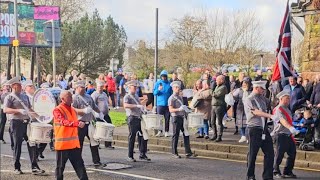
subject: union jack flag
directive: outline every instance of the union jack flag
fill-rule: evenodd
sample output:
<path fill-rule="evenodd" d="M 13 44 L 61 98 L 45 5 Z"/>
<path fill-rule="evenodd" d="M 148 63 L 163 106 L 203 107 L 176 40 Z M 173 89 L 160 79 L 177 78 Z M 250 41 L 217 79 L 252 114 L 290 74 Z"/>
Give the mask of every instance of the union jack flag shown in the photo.
<path fill-rule="evenodd" d="M 291 61 L 291 33 L 290 20 L 291 18 L 289 10 L 289 0 L 287 2 L 287 4 L 286 11 L 283 19 L 280 31 L 280 33 L 278 41 L 278 46 L 277 50 L 276 61 L 273 71 L 272 80 L 275 81 L 279 80 L 282 78 L 288 77 L 293 75 Z"/>

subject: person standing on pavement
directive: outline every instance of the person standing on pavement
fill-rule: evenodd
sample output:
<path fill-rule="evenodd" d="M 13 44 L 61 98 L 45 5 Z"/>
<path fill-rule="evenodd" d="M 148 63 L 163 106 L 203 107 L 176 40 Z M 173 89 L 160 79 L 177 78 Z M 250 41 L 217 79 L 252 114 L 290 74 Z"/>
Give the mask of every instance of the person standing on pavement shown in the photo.
<path fill-rule="evenodd" d="M 290 92 L 290 104 L 289 109 L 291 110 L 291 114 L 295 114 L 294 113 L 296 110 L 301 108 L 302 106 L 306 101 L 306 93 L 302 85 L 298 84 L 297 82 L 297 78 L 295 77 L 289 77 L 289 84 L 282 89 Z"/>
<path fill-rule="evenodd" d="M 137 88 L 139 86 L 139 82 L 134 80 L 127 82 L 126 85 L 129 89 L 129 93 L 124 96 L 124 107 L 126 111 L 127 121 L 129 127 L 128 146 L 128 159 L 126 159 L 130 162 L 136 162 L 136 161 L 133 156 L 133 154 L 135 143 L 136 136 L 138 135 L 138 141 L 140 154 L 139 159 L 142 160 L 151 161 L 151 159 L 147 157 L 146 152 L 147 154 L 147 143 L 148 141 L 144 139 L 142 129 L 141 131 L 141 126 L 142 114 L 144 110 L 144 106 L 142 105 L 141 104 L 139 98 L 136 94 Z"/>
<path fill-rule="evenodd" d="M 109 72 L 105 79 L 107 86 L 107 90 L 109 94 L 109 96 L 111 99 L 112 105 L 114 109 L 116 109 L 115 98 L 116 89 L 116 85 L 115 81 L 112 76 L 113 76 L 112 73 L 113 72 Z"/>
<path fill-rule="evenodd" d="M 146 106 L 149 106 L 151 103 L 153 108 L 154 104 L 154 97 L 153 93 L 154 83 L 154 77 L 153 73 L 150 73 L 148 79 L 145 79 L 144 84 L 144 89 L 148 99 L 146 103 Z"/>
<path fill-rule="evenodd" d="M 78 128 L 84 128 L 85 124 L 84 122 L 78 120 L 76 110 L 71 106 L 72 100 L 72 95 L 69 91 L 63 90 L 60 94 L 60 98 L 62 102 L 55 108 L 53 112 L 54 120 L 55 147 L 56 153 L 56 166 L 55 175 L 57 180 L 63 180 L 63 174 L 65 167 L 66 163 L 69 159 L 77 175 L 80 180 L 87 180 L 88 178 L 82 157 L 81 153 L 81 149 L 78 132 Z"/>
<path fill-rule="evenodd" d="M 1 86 L 2 86 L 1 101 L 1 114 L 0 131 L 0 141 L 4 144 L 6 144 L 6 141 L 5 141 L 3 136 L 4 134 L 5 126 L 7 119 L 7 117 L 6 112 L 5 114 L 3 110 L 4 106 L 4 100 L 7 95 L 10 94 L 10 86 L 11 85 L 7 84 L 7 80 L 3 81 L 1 82 L 3 82 Z"/>
<path fill-rule="evenodd" d="M 116 89 L 117 87 L 116 96 L 116 108 L 119 109 L 121 101 L 120 85 L 120 82 L 124 76 L 122 73 L 122 69 L 118 69 L 117 75 L 116 78 Z"/>
<path fill-rule="evenodd" d="M 168 100 L 172 93 L 172 89 L 168 80 L 168 72 L 165 70 L 163 70 L 160 74 L 160 78 L 162 78 L 158 81 L 157 81 L 154 87 L 153 94 L 158 97 L 156 97 L 157 101 L 156 104 L 157 108 L 157 114 L 164 115 L 165 121 L 165 137 L 169 137 L 169 130 L 170 118 L 170 114 L 168 106 Z M 155 135 L 158 137 L 163 136 L 162 131 L 159 131 L 158 134 Z"/>
<path fill-rule="evenodd" d="M 291 171 L 293 170 L 296 156 L 296 147 L 294 137 L 296 135 L 300 132 L 293 127 L 293 121 L 291 113 L 289 109 L 290 101 L 290 92 L 285 90 L 276 95 L 279 100 L 279 105 L 273 110 L 275 126 L 273 132 L 271 133 L 274 137 L 276 146 L 275 149 L 275 156 L 273 169 L 274 175 L 277 178 L 285 177 L 286 178 L 296 178 L 296 175 Z M 285 153 L 287 153 L 287 159 L 286 164 L 284 168 L 283 174 L 282 175 L 279 167 L 283 159 Z"/>
<path fill-rule="evenodd" d="M 22 93 L 22 89 L 20 77 L 15 77 L 7 82 L 7 84 L 10 84 L 13 92 L 6 96 L 4 100 L 4 113 L 9 114 L 10 122 L 11 120 L 10 127 L 11 133 L 13 138 L 14 146 L 13 154 L 14 164 L 14 169 L 15 167 L 14 174 L 22 174 L 20 161 L 22 144 L 23 140 L 27 141 L 27 145 L 30 158 L 31 162 L 32 174 L 37 175 L 46 173 L 45 171 L 39 168 L 37 161 L 36 154 L 36 146 L 29 144 L 28 139 L 27 132 L 27 128 L 28 124 L 31 120 L 30 117 L 34 117 L 39 116 L 35 113 L 32 113 L 32 116 L 28 113 L 33 112 L 29 99 L 26 95 Z"/>
<path fill-rule="evenodd" d="M 187 106 L 183 105 L 183 100 L 181 96 L 178 94 L 180 94 L 180 90 L 181 82 L 179 81 L 173 81 L 171 84 L 172 90 L 173 88 L 173 93 L 169 98 L 168 100 L 169 110 L 171 114 L 172 118 L 173 126 L 172 147 L 172 153 L 174 158 L 181 158 L 181 156 L 179 156 L 177 148 L 179 139 L 180 131 L 183 133 L 185 151 L 186 155 L 187 158 L 191 157 L 193 154 L 190 147 L 190 142 L 188 129 L 185 119 L 186 114 L 185 114 L 188 110 Z"/>
<path fill-rule="evenodd" d="M 219 75 L 216 79 L 216 84 L 217 84 L 214 90 L 212 91 L 211 92 L 212 100 L 211 121 L 214 135 L 210 140 L 218 142 L 222 141 L 223 127 L 222 121 L 226 111 L 227 106 L 225 100 L 225 96 L 228 92 L 227 88 L 224 83 L 224 78 L 226 78 L 222 75 Z"/>
<path fill-rule="evenodd" d="M 266 81 L 252 81 L 253 89 L 252 93 L 245 99 L 244 104 L 244 108 L 246 116 L 247 121 L 246 122 L 248 128 L 249 148 L 247 163 L 247 180 L 255 180 L 255 167 L 256 159 L 259 149 L 261 148 L 264 154 L 264 163 L 263 176 L 262 174 L 264 180 L 269 180 L 273 179 L 273 165 L 274 157 L 273 142 L 267 127 L 267 122 L 265 118 L 253 113 L 257 109 L 266 113 L 268 112 L 270 104 L 268 100 L 264 95 L 266 87 Z"/>
<path fill-rule="evenodd" d="M 79 128 L 78 131 L 81 150 L 82 151 L 85 136 L 89 139 L 90 143 L 90 147 L 92 158 L 95 167 L 96 166 L 103 166 L 105 165 L 100 162 L 99 149 L 99 144 L 95 141 L 94 141 L 92 137 L 89 137 L 89 126 L 92 126 L 92 121 L 94 118 L 93 114 L 97 114 L 98 113 L 99 114 L 100 112 L 98 108 L 95 104 L 91 96 L 85 93 L 85 82 L 83 81 L 77 81 L 75 85 L 76 90 L 74 95 L 73 96 L 73 101 L 72 105 L 76 112 L 81 116 L 83 116 L 78 120 L 85 124 L 84 128 Z M 94 116 L 97 117 L 96 115 Z"/>
<path fill-rule="evenodd" d="M 103 120 L 99 119 L 102 121 L 104 120 L 107 122 L 112 124 L 111 117 L 110 119 L 109 112 L 108 97 L 104 91 L 103 93 L 104 81 L 98 80 L 96 82 L 97 90 L 91 94 L 92 99 L 99 109 L 100 113 L 101 114 L 99 118 L 103 118 Z M 105 142 L 105 147 L 108 149 L 114 149 L 113 145 L 112 147 L 112 142 Z"/>

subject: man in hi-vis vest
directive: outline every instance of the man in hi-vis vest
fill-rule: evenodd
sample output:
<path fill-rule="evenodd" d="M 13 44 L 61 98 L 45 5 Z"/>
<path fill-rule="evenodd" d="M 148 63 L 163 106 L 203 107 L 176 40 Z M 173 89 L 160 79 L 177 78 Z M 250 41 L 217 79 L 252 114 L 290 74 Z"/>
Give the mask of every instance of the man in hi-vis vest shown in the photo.
<path fill-rule="evenodd" d="M 80 180 L 86 180 L 88 179 L 83 159 L 82 159 L 79 139 L 78 134 L 78 127 L 82 129 L 85 125 L 84 122 L 78 120 L 76 111 L 74 109 L 71 105 L 72 101 L 72 95 L 69 91 L 63 90 L 60 94 L 60 98 L 62 102 L 55 108 L 53 112 L 54 118 L 55 149 L 57 153 L 56 158 L 56 162 L 57 162 L 55 174 L 57 180 L 63 180 L 63 174 L 67 160 L 69 159 L 76 173 Z"/>

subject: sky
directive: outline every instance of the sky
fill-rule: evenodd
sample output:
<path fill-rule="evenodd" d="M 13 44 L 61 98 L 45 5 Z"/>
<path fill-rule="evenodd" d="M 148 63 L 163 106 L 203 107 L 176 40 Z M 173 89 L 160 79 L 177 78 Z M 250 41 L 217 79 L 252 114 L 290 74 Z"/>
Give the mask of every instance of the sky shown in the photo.
<path fill-rule="evenodd" d="M 128 45 L 132 45 L 137 40 L 144 40 L 148 42 L 154 43 L 155 35 L 155 8 L 159 8 L 159 39 L 160 41 L 168 35 L 170 23 L 173 19 L 182 17 L 186 14 L 192 14 L 201 11 L 206 10 L 210 11 L 220 9 L 228 11 L 239 10 L 246 10 L 255 12 L 255 13 L 261 24 L 263 30 L 262 35 L 265 43 L 263 49 L 270 51 L 274 50 L 277 46 L 277 40 L 279 33 L 281 22 L 284 15 L 287 0 L 93 0 L 93 5 L 92 9 L 97 9 L 102 17 L 105 18 L 111 15 L 118 24 L 124 26 L 128 37 Z"/>

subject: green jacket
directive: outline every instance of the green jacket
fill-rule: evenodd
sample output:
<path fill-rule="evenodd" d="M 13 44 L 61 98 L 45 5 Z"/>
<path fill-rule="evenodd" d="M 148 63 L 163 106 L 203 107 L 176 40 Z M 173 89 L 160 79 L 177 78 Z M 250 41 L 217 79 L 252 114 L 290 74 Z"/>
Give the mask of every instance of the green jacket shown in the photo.
<path fill-rule="evenodd" d="M 225 96 L 228 92 L 227 88 L 223 83 L 222 85 L 216 86 L 216 88 L 215 89 L 211 91 L 212 99 L 212 106 L 226 106 L 225 97 Z"/>

